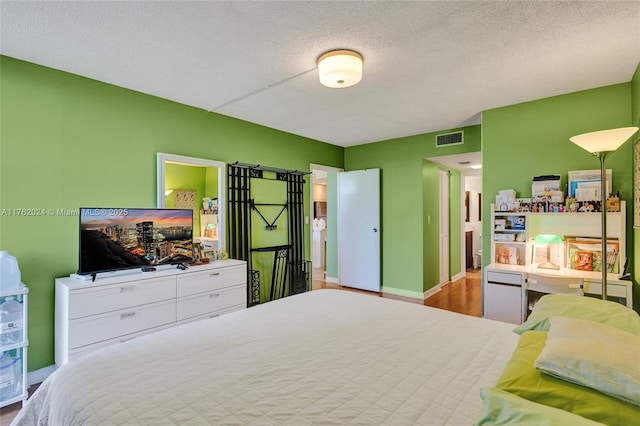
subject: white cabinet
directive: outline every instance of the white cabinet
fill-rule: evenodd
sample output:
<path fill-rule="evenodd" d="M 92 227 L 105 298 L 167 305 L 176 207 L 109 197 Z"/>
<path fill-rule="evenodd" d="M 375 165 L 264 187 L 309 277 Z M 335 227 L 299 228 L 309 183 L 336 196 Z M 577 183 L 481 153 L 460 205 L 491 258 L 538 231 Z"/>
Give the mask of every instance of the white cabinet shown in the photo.
<path fill-rule="evenodd" d="M 4 319 L 0 326 L 0 408 L 20 401 L 25 402 L 28 396 L 27 389 L 27 349 L 28 345 L 27 326 L 28 288 L 22 284 L 19 288 L 0 292 L 0 305 L 8 301 L 10 305 L 17 306 L 17 314 L 15 318 Z"/>
<path fill-rule="evenodd" d="M 95 282 L 66 278 L 56 279 L 55 311 L 55 362 L 60 367 L 78 356 L 108 345 L 130 339 L 181 323 L 219 315 L 246 308 L 247 278 L 246 262 L 235 260 L 225 260 L 192 267 L 183 271 L 176 269 L 165 269 L 149 273 L 137 273 L 107 277 L 98 277 Z"/>
<path fill-rule="evenodd" d="M 523 298 L 525 274 L 520 272 L 508 272 L 496 271 L 485 269 L 485 284 L 483 288 L 484 312 L 484 317 L 490 319 L 517 324 L 523 323 Z"/>

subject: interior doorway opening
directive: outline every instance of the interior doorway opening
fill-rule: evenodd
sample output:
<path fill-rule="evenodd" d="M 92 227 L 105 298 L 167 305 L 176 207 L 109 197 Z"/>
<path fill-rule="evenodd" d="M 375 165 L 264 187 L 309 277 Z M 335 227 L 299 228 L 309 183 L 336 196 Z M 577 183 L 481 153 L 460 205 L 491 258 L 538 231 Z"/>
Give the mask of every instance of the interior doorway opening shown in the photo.
<path fill-rule="evenodd" d="M 481 155 L 480 151 L 469 153 L 426 158 L 430 162 L 435 163 L 439 168 L 452 171 L 458 174 L 457 180 L 452 178 L 451 182 L 456 182 L 456 188 L 447 188 L 449 195 L 445 198 L 443 188 L 436 184 L 439 193 L 437 199 L 439 212 L 449 210 L 449 229 L 453 231 L 457 227 L 456 232 L 451 232 L 448 246 L 440 242 L 435 236 L 425 238 L 423 252 L 436 254 L 432 247 L 437 247 L 438 262 L 427 264 L 428 259 L 424 259 L 425 265 L 425 286 L 428 290 L 437 288 L 443 281 L 442 273 L 447 272 L 450 282 L 466 276 L 468 264 L 472 269 L 481 267 L 481 242 L 482 220 L 481 215 L 482 197 L 481 190 L 482 186 Z M 439 278 L 439 282 L 427 282 L 427 273 L 429 268 L 438 268 L 437 273 L 429 273 L 430 278 Z M 425 214 L 425 227 L 433 226 L 431 214 Z M 454 207 L 459 207 L 461 211 L 455 211 Z M 448 202 L 450 206 L 442 206 Z M 425 231 L 425 235 L 429 235 L 429 231 Z M 433 184 L 428 185 L 434 189 Z"/>
<path fill-rule="evenodd" d="M 338 282 L 337 223 L 337 175 L 342 169 L 323 165 L 311 164 L 309 208 L 310 256 L 312 262 L 313 280 L 337 284 Z"/>

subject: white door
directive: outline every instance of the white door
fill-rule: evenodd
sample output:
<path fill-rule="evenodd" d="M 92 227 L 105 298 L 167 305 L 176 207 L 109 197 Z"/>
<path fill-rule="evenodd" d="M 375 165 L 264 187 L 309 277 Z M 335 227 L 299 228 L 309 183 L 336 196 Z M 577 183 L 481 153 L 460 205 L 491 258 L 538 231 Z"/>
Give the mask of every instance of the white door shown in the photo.
<path fill-rule="evenodd" d="M 439 260 L 440 270 L 439 277 L 440 285 L 449 282 L 449 175 L 448 171 L 440 170 L 439 173 L 439 229 Z"/>
<path fill-rule="evenodd" d="M 338 268 L 340 285 L 366 290 L 380 292 L 380 284 L 380 189 L 379 168 L 338 173 Z"/>

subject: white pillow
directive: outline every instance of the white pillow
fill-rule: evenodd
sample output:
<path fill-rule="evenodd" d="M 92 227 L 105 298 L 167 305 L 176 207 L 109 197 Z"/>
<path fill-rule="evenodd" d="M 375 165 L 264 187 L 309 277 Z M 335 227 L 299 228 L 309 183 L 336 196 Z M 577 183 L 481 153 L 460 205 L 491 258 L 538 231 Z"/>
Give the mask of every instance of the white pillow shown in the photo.
<path fill-rule="evenodd" d="M 563 317 L 551 317 L 547 341 L 542 352 L 535 362 L 535 367 L 544 372 L 565 380 L 594 389 L 627 402 L 640 406 L 640 337 L 628 332 L 600 323 L 582 319 Z"/>

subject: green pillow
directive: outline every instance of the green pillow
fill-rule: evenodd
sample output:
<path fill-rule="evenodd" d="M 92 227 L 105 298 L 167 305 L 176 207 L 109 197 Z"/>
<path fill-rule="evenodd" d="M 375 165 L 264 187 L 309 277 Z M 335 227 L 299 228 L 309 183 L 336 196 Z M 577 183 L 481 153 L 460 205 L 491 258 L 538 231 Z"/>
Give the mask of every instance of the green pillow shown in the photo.
<path fill-rule="evenodd" d="M 549 330 L 549 317 L 558 316 L 585 319 L 605 324 L 640 336 L 640 316 L 633 310 L 618 303 L 587 297 L 565 294 L 547 294 L 539 299 L 527 320 L 513 330 L 518 335 L 530 330 Z"/>
<path fill-rule="evenodd" d="M 532 402 L 497 388 L 482 388 L 480 391 L 483 402 L 482 414 L 475 426 L 510 426 L 514 424 L 544 426 L 591 426 L 600 425 L 598 423 L 566 411 Z"/>
<path fill-rule="evenodd" d="M 592 389 L 563 380 L 541 372 L 534 367 L 534 363 L 544 348 L 547 337 L 547 331 L 530 331 L 521 335 L 517 346 L 511 358 L 498 380 L 496 387 L 531 401 L 548 406 L 564 410 L 597 422 L 613 425 L 635 425 L 640 417 L 640 407 L 612 397 Z"/>

